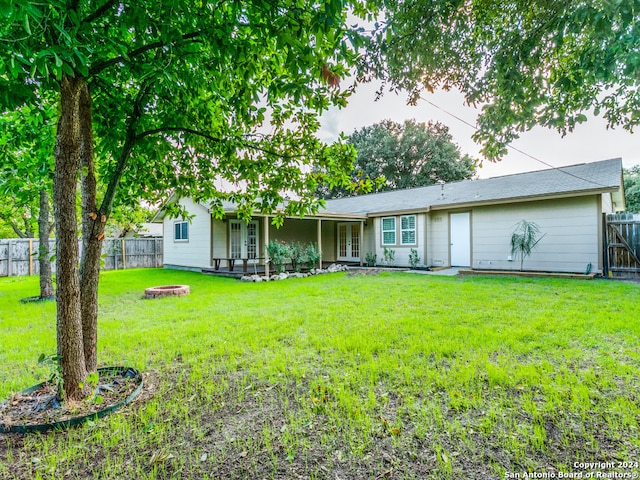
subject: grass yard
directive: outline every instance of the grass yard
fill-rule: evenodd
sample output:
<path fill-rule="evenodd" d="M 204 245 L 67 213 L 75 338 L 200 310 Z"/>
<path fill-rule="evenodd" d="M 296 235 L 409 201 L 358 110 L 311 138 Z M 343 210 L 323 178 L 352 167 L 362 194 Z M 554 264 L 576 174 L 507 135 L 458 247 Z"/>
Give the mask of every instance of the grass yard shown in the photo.
<path fill-rule="evenodd" d="M 103 272 L 100 290 L 99 357 L 100 365 L 131 365 L 145 371 L 150 393 L 123 411 L 69 431 L 27 435 L 0 435 L 0 478 L 216 479 L 461 479 L 524 478 L 524 471 L 541 475 L 534 478 L 561 478 L 563 473 L 604 478 L 636 478 L 640 456 L 640 284 L 592 281 L 473 277 L 456 278 L 390 273 L 374 276 L 338 274 L 257 284 L 164 269 Z M 39 354 L 55 352 L 55 304 L 20 304 L 18 299 L 37 294 L 36 278 L 0 279 L 0 399 L 45 379 L 49 372 L 36 364 Z M 142 300 L 144 287 L 170 284 L 190 284 L 190 296 Z M 611 465 L 575 465 L 611 461 Z"/>

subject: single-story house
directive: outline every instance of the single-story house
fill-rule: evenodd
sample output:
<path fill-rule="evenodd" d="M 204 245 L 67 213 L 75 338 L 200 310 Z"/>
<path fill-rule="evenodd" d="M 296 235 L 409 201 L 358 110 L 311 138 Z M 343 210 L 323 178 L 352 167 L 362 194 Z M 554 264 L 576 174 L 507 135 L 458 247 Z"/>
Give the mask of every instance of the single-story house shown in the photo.
<path fill-rule="evenodd" d="M 225 205 L 225 219 L 214 219 L 207 206 L 185 199 L 177 199 L 193 217 L 191 222 L 181 218 L 170 218 L 159 212 L 155 221 L 164 222 L 164 265 L 168 268 L 198 269 L 214 267 L 214 259 L 235 258 L 265 263 L 267 242 L 275 240 L 318 243 L 323 262 L 345 262 L 363 264 L 367 254 L 375 254 L 380 263 L 385 248 L 395 250 L 394 266 L 409 266 L 410 251 L 415 250 L 420 258 L 419 265 L 428 267 L 455 266 L 482 269 L 516 270 L 521 266 L 511 255 L 511 236 L 517 223 L 522 220 L 535 222 L 544 236 L 524 265 L 527 270 L 563 272 L 603 272 L 603 214 L 625 210 L 625 203 L 622 173 L 622 162 L 620 158 L 493 178 L 471 180 L 329 200 L 323 210 L 305 218 L 287 218 L 281 228 L 273 227 L 270 215 L 257 215 L 248 224 L 236 217 L 233 205 Z"/>

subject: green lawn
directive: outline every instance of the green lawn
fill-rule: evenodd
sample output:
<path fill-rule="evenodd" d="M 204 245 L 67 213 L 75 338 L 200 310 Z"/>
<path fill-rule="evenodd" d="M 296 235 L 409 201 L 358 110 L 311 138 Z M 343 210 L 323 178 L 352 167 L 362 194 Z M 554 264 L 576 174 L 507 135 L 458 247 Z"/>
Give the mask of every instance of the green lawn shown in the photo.
<path fill-rule="evenodd" d="M 495 278 L 451 278 L 398 273 L 373 276 L 337 274 L 258 284 L 167 270 L 133 270 L 102 273 L 100 292 L 99 357 L 101 365 L 131 365 L 143 370 L 151 393 L 124 411 L 70 431 L 28 436 L 0 435 L 0 478 L 218 478 L 222 479 L 303 478 L 416 478 L 450 479 L 512 478 L 509 474 L 576 472 L 587 473 L 640 471 L 616 463 L 640 461 L 640 284 L 603 281 Z M 48 372 L 37 364 L 38 355 L 55 351 L 55 304 L 21 304 L 18 299 L 37 294 L 37 278 L 0 279 L 0 399 L 44 379 Z M 179 283 L 192 286 L 189 297 L 142 300 L 144 287 Z M 577 468 L 573 462 L 614 462 L 614 468 Z"/>

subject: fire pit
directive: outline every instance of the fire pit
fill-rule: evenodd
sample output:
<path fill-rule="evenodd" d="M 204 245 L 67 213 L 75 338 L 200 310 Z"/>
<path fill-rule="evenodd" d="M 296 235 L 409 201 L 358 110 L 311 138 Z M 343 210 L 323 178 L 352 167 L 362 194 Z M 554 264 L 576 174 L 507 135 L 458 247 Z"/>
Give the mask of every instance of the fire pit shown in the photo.
<path fill-rule="evenodd" d="M 180 296 L 185 295 L 190 293 L 190 287 L 187 285 L 169 285 L 165 286 L 158 286 L 145 289 L 145 298 L 149 299 L 161 297 L 166 296 Z"/>

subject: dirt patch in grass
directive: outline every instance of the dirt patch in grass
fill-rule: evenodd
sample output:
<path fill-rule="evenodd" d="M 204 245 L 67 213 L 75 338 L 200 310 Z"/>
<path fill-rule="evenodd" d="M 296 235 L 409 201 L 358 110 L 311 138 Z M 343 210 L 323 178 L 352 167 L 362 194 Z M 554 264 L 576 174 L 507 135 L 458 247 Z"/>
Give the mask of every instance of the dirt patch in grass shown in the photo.
<path fill-rule="evenodd" d="M 371 268 L 369 267 L 365 268 L 351 267 L 348 271 L 348 276 L 367 275 L 378 275 L 384 271 L 386 271 L 383 269 L 375 268 Z"/>
<path fill-rule="evenodd" d="M 487 412 L 471 408 L 452 409 L 445 394 L 436 392 L 409 399 L 381 382 L 374 395 L 382 399 L 372 411 L 361 410 L 358 405 L 347 407 L 339 401 L 340 392 L 318 382 L 282 377 L 268 381 L 242 371 L 212 374 L 194 381 L 188 380 L 193 374 L 183 365 L 146 378 L 150 388 L 140 400 L 111 419 L 99 421 L 77 429 L 38 436 L 0 435 L 0 462 L 7 466 L 0 478 L 84 478 L 96 475 L 100 478 L 213 478 L 236 479 L 256 478 L 299 479 L 322 478 L 360 479 L 409 478 L 463 478 L 474 479 L 501 478 L 500 471 L 559 471 L 560 465 L 569 465 L 577 459 L 623 459 L 630 446 L 619 439 L 608 438 L 600 419 L 594 418 L 585 425 L 582 420 L 560 413 L 556 418 L 542 418 L 547 440 L 541 446 L 524 440 L 512 449 L 504 447 L 518 432 L 512 431 L 509 418 L 494 418 L 492 426 L 486 427 Z M 508 399 L 509 393 L 496 391 L 494 400 L 518 403 L 518 398 Z M 533 425 L 538 421 L 516 413 L 513 420 Z M 439 412 L 440 418 L 430 421 L 428 411 Z"/>

